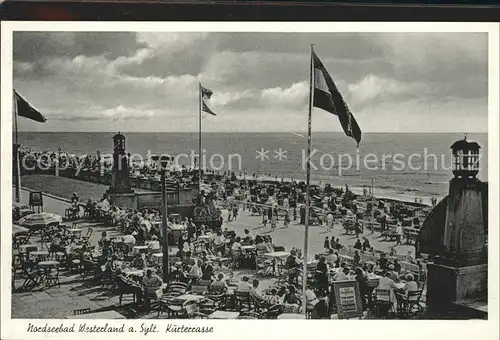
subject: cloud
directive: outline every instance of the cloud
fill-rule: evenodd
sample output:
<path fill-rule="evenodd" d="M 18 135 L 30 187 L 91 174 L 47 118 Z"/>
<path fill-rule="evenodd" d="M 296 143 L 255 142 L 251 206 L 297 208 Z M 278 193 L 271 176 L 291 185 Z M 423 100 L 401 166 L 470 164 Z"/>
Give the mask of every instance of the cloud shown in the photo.
<path fill-rule="evenodd" d="M 358 83 L 349 85 L 348 89 L 351 101 L 350 101 L 354 106 L 363 107 L 367 105 L 372 105 L 387 101 L 400 101 L 405 99 L 409 99 L 413 97 L 423 97 L 430 94 L 433 91 L 429 85 L 424 83 L 408 82 L 407 83 L 396 80 L 374 75 L 369 75 Z"/>
<path fill-rule="evenodd" d="M 431 121 L 433 129 L 463 129 L 464 122 L 474 129 L 484 129 L 487 115 L 487 35 L 480 33 L 195 33 L 126 32 L 122 33 L 46 32 L 16 32 L 14 36 L 14 86 L 50 119 L 42 128 L 65 130 L 117 130 L 197 130 L 198 82 L 215 91 L 208 105 L 219 115 L 213 119 L 204 119 L 205 131 L 252 131 L 301 130 L 307 125 L 307 104 L 309 89 L 309 43 L 315 42 L 316 50 L 363 129 L 387 131 L 412 130 L 409 121 L 416 125 L 412 128 L 425 130 Z M 338 122 L 328 113 L 315 109 L 314 129 L 339 129 Z"/>

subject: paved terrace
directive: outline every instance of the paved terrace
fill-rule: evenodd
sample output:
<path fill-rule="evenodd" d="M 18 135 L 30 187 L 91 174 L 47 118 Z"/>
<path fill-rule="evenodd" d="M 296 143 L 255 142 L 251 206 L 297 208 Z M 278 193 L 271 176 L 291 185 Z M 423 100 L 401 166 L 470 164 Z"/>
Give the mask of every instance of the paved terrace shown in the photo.
<path fill-rule="evenodd" d="M 73 309 L 90 308 L 94 311 L 102 309 L 114 309 L 125 314 L 127 304 L 131 302 L 124 299 L 123 306 L 118 307 L 118 296 L 113 295 L 103 287 L 91 285 L 78 274 L 63 274 L 61 276 L 61 286 L 27 292 L 12 294 L 12 318 L 62 318 L 73 314 Z M 276 245 L 284 245 L 287 251 L 294 247 L 303 249 L 304 227 L 292 221 L 290 227 L 285 229 L 281 222 L 273 233 L 269 227 L 263 229 L 260 216 L 253 216 L 247 211 L 241 211 L 237 221 L 227 222 L 227 212 L 224 210 L 225 222 L 223 227 L 234 231 L 241 236 L 245 227 L 255 233 L 260 233 L 270 235 Z M 309 228 L 309 254 L 323 253 L 323 243 L 326 236 L 339 238 L 343 245 L 352 245 L 355 241 L 355 236 L 342 234 L 345 232 L 339 224 L 329 233 L 324 227 L 314 226 Z M 93 235 L 89 241 L 96 245 L 102 231 L 107 231 L 110 237 L 121 236 L 115 227 L 106 227 L 101 224 L 92 223 L 82 220 L 77 222 L 79 228 L 83 228 L 82 233 L 86 234 L 88 228 L 93 228 Z M 57 213 L 62 215 L 70 203 L 50 197 L 44 196 L 44 211 Z M 389 251 L 394 242 L 385 242 L 380 238 L 378 231 L 371 235 L 369 231 L 366 236 L 377 250 Z M 396 248 L 399 254 L 405 254 L 409 251 L 413 251 L 413 246 L 401 245 Z M 273 279 L 263 279 L 260 284 L 264 289 L 272 284 Z M 245 274 L 251 276 L 248 271 L 241 270 L 234 270 L 235 277 L 239 277 Z M 27 203 L 29 196 L 28 190 L 22 190 L 22 202 Z M 86 198 L 79 187 L 69 191 L 69 196 L 74 191 L 79 192 L 82 200 Z M 43 190 L 53 194 L 57 191 L 61 191 L 61 185 L 55 189 L 46 188 Z M 22 286 L 23 279 L 14 281 L 16 287 Z M 145 318 L 156 317 L 155 312 L 141 317 Z M 94 194 L 100 197 L 103 192 L 98 193 L 96 187 Z M 78 181 L 85 186 L 89 184 Z"/>

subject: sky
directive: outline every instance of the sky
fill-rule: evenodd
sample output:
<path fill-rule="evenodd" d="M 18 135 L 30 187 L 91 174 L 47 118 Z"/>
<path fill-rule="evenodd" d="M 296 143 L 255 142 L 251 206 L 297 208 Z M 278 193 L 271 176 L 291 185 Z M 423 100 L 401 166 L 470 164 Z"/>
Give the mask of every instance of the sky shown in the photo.
<path fill-rule="evenodd" d="M 25 131 L 82 131 L 193 132 L 198 130 L 198 81 L 214 92 L 207 104 L 218 116 L 203 115 L 203 132 L 242 132 L 307 131 L 310 57 L 310 44 L 314 43 L 316 52 L 325 65 L 359 124 L 363 132 L 487 132 L 488 46 L 487 33 L 244 33 L 96 32 L 14 32 L 14 88 L 49 120 L 42 124 L 19 118 L 19 129 Z M 337 116 L 315 108 L 312 114 L 313 131 L 342 131 Z"/>

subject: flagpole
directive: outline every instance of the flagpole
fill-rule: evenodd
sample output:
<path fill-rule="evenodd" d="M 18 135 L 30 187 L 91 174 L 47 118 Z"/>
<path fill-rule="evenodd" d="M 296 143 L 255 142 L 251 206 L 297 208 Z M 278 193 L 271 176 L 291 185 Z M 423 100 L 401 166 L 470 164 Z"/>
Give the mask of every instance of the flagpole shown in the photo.
<path fill-rule="evenodd" d="M 306 294 L 307 286 L 307 272 L 308 250 L 308 230 L 309 226 L 310 186 L 310 167 L 311 145 L 311 131 L 313 96 L 313 44 L 311 44 L 310 72 L 310 77 L 309 82 L 310 88 L 308 114 L 308 143 L 307 148 L 306 181 L 306 201 L 305 218 L 304 241 L 303 271 L 302 277 L 303 279 L 303 294 L 302 309 L 305 316 L 307 316 L 307 298 Z"/>
<path fill-rule="evenodd" d="M 198 172 L 199 178 L 199 194 L 201 194 L 202 180 L 202 171 L 201 167 L 202 151 L 202 86 L 200 82 L 199 84 L 199 155 L 198 159 L 199 173 Z"/>
<path fill-rule="evenodd" d="M 20 189 L 21 185 L 20 172 L 19 147 L 18 138 L 18 123 L 17 102 L 16 97 L 14 91 L 13 100 L 13 109 L 15 129 L 14 140 L 14 147 L 15 163 L 14 161 L 15 167 L 15 194 L 15 200 L 18 204 L 20 201 Z"/>

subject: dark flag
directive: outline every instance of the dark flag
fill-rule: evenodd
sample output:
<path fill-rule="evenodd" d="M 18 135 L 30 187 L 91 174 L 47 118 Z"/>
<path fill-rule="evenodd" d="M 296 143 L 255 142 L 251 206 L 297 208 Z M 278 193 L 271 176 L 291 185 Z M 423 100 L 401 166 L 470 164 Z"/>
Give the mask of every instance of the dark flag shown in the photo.
<path fill-rule="evenodd" d="M 313 50 L 312 52 L 313 56 L 314 74 L 314 95 L 313 106 L 327 111 L 338 116 L 339 120 L 346 135 L 351 137 L 356 140 L 358 147 L 361 140 L 361 131 L 352 113 L 348 107 L 341 94 L 338 90 L 333 80 L 323 64 Z"/>
<path fill-rule="evenodd" d="M 14 90 L 14 94 L 15 106 L 16 112 L 13 113 L 19 116 L 23 117 L 39 122 L 46 122 L 47 120 L 41 113 L 34 108 L 23 98 Z"/>
<path fill-rule="evenodd" d="M 213 93 L 213 91 L 204 87 L 200 85 L 201 87 L 202 105 L 202 111 L 206 112 L 212 115 L 216 116 L 216 115 L 208 106 L 205 101 L 210 99 Z"/>

